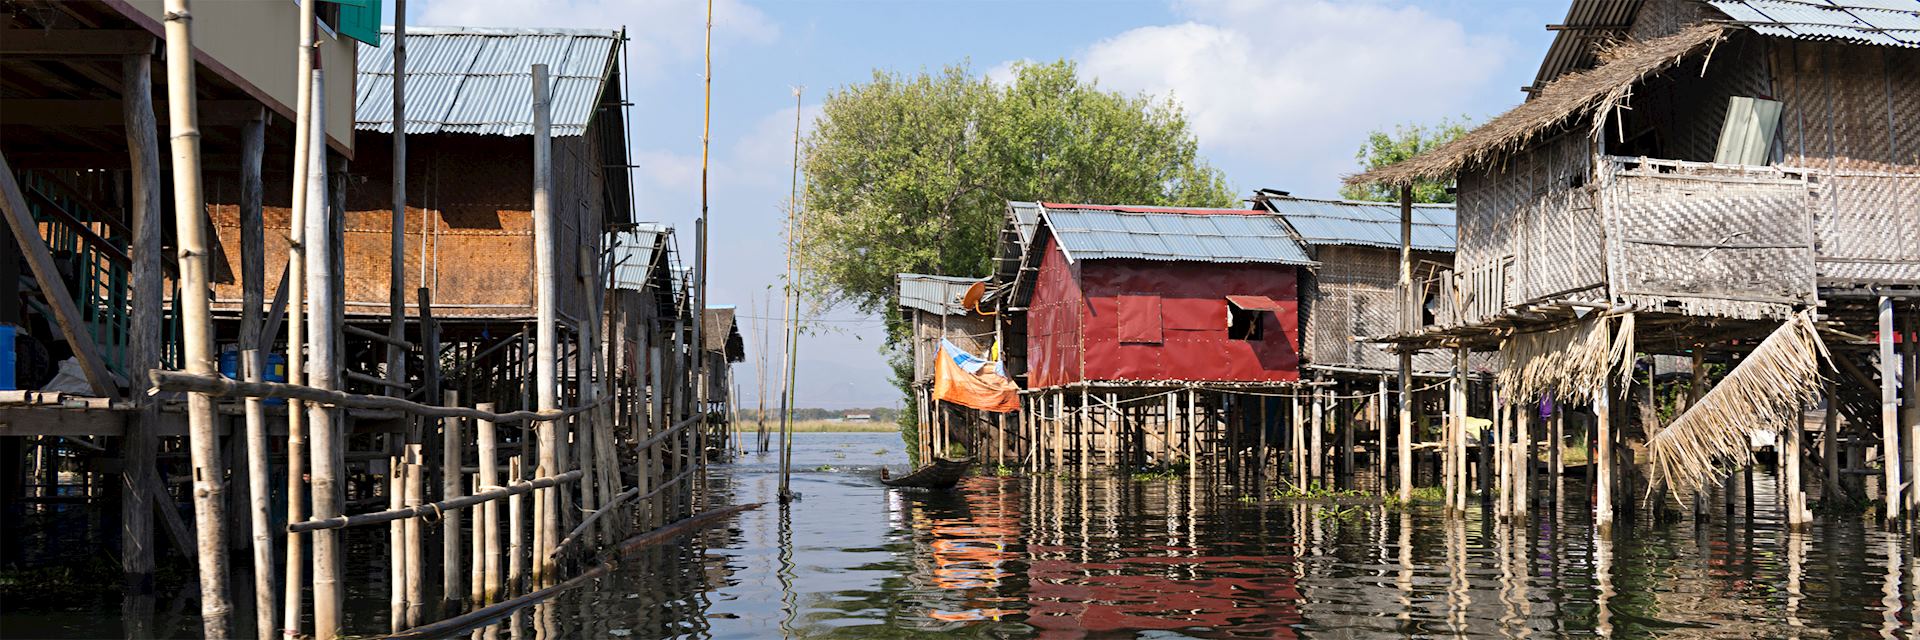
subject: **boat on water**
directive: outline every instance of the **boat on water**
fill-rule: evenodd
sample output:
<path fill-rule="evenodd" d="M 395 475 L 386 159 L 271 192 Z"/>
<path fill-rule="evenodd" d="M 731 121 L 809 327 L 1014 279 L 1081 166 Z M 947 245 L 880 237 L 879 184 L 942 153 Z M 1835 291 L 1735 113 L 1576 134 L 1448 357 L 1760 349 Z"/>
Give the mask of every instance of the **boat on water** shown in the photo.
<path fill-rule="evenodd" d="M 923 466 L 906 475 L 895 478 L 889 476 L 886 470 L 882 469 L 881 482 L 890 487 L 930 490 L 948 490 L 955 486 L 974 462 L 973 457 L 957 458 L 935 457 L 932 463 Z"/>

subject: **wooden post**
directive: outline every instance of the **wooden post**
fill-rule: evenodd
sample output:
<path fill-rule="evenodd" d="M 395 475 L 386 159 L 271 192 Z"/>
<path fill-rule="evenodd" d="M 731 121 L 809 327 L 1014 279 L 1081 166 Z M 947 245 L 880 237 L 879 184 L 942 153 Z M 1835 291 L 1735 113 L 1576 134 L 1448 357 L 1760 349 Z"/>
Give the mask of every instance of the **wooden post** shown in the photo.
<path fill-rule="evenodd" d="M 1389 449 L 1388 440 L 1387 416 L 1388 388 L 1387 378 L 1383 375 L 1379 379 L 1374 405 L 1375 413 L 1374 425 L 1376 429 L 1377 447 L 1372 461 L 1375 466 L 1379 484 L 1378 490 L 1383 496 L 1389 488 L 1389 474 L 1387 455 Z"/>
<path fill-rule="evenodd" d="M 1340 477 L 1336 479 L 1339 486 L 1351 488 L 1357 478 L 1354 453 L 1356 417 L 1352 408 L 1359 403 L 1352 397 L 1342 399 L 1338 396 L 1357 396 L 1358 394 L 1342 393 L 1351 387 L 1343 384 L 1338 390 L 1334 391 L 1336 420 L 1340 428 L 1339 444 L 1340 448 Z"/>
<path fill-rule="evenodd" d="M 1447 453 L 1447 488 L 1446 493 L 1451 509 L 1457 513 L 1464 513 L 1468 493 L 1465 442 L 1467 399 L 1467 384 L 1466 374 L 1468 350 L 1459 346 L 1455 351 L 1455 363 L 1452 383 L 1449 390 L 1448 425 L 1446 441 L 1443 445 Z"/>
<path fill-rule="evenodd" d="M 487 571 L 490 560 L 497 568 L 498 562 L 494 555 L 489 552 L 488 542 L 490 538 L 497 538 L 499 534 L 486 528 L 488 521 L 487 513 L 497 501 L 490 501 L 476 506 L 472 532 L 473 541 L 470 555 L 469 572 L 472 577 L 468 589 L 468 599 L 477 607 L 489 601 L 488 591 L 492 589 L 496 575 Z M 478 473 L 467 479 L 469 489 L 476 494 L 481 492 L 484 481 Z"/>
<path fill-rule="evenodd" d="M 1553 406 L 1553 412 L 1550 418 L 1548 444 L 1550 463 L 1552 490 L 1552 501 L 1556 510 L 1563 504 L 1564 466 L 1563 452 L 1565 441 L 1564 429 L 1566 412 L 1564 406 L 1557 400 Z"/>
<path fill-rule="evenodd" d="M 265 112 L 255 112 L 244 125 L 241 132 L 241 194 L 239 207 L 243 295 L 240 339 L 242 374 L 247 382 L 263 381 L 272 342 L 263 338 L 261 324 L 265 298 L 265 274 L 262 164 L 264 153 Z M 247 398 L 244 403 L 245 443 L 255 585 L 256 634 L 262 640 L 274 640 L 281 635 L 277 628 L 277 596 L 271 502 L 269 451 L 264 398 Z"/>
<path fill-rule="evenodd" d="M 1529 474 L 1532 464 L 1532 428 L 1533 422 L 1525 403 L 1514 403 L 1511 410 L 1513 414 L 1511 424 L 1517 441 L 1512 444 L 1511 461 L 1509 465 L 1513 479 L 1512 486 L 1513 498 L 1510 511 L 1515 518 L 1524 518 L 1528 513 L 1531 493 L 1529 487 Z"/>
<path fill-rule="evenodd" d="M 138 54 L 122 57 L 122 107 L 128 145 L 132 185 L 131 210 L 133 238 L 131 249 L 132 322 L 126 370 L 135 374 L 159 366 L 162 347 L 162 302 L 165 277 L 162 271 L 162 218 L 156 122 L 151 100 L 151 54 Z M 156 474 L 157 430 L 160 418 L 158 402 L 140 391 L 144 386 L 134 383 L 129 395 L 140 411 L 128 421 L 122 448 L 124 461 L 122 503 L 122 566 L 129 593 L 147 594 L 153 591 L 152 575 L 155 564 L 153 545 L 153 512 L 165 487 L 152 484 Z M 8 267 L 13 266 L 13 258 L 7 258 Z"/>
<path fill-rule="evenodd" d="M 180 293 L 176 304 L 183 336 L 182 357 L 188 373 L 210 375 L 216 372 L 210 305 L 205 202 L 201 191 L 200 142 L 197 113 L 189 0 L 166 0 L 164 16 L 169 106 L 169 130 L 173 161 L 174 210 Z M 231 633 L 224 517 L 224 467 L 220 458 L 213 399 L 205 394 L 188 394 L 189 437 L 194 496 L 203 634 L 208 638 L 227 638 Z M 16 193 L 9 187 L 8 200 L 15 201 Z M 11 172 L 9 167 L 0 166 L 0 173 Z M 78 347 L 88 343 L 69 341 Z"/>
<path fill-rule="evenodd" d="M 1895 521 L 1900 517 L 1904 500 L 1902 496 L 1901 431 L 1899 423 L 1899 406 L 1897 370 L 1897 359 L 1894 342 L 1894 303 L 1892 298 L 1883 296 L 1878 300 L 1878 349 L 1881 380 L 1882 420 L 1882 460 L 1883 478 L 1882 493 L 1886 507 L 1884 517 L 1889 522 Z M 1910 447 L 1920 443 L 1909 443 Z"/>
<path fill-rule="evenodd" d="M 1065 430 L 1066 426 L 1065 399 L 1065 390 L 1057 390 L 1052 393 L 1054 401 L 1054 417 L 1052 421 L 1052 435 L 1050 439 L 1050 446 L 1053 461 L 1052 469 L 1057 472 L 1064 468 Z"/>
<path fill-rule="evenodd" d="M 1117 460 L 1117 452 L 1121 447 L 1124 415 L 1119 408 L 1117 393 L 1109 392 L 1106 396 L 1107 416 L 1102 443 L 1105 447 L 1105 460 L 1108 467 L 1115 467 Z"/>
<path fill-rule="evenodd" d="M 1330 486 L 1324 473 L 1325 453 L 1324 444 L 1325 420 L 1325 390 L 1314 386 L 1311 411 L 1312 411 L 1308 450 L 1311 481 L 1319 483 L 1323 486 Z"/>
<path fill-rule="evenodd" d="M 1613 473 L 1612 426 L 1611 398 L 1614 392 L 1614 377 L 1610 372 L 1601 388 L 1595 390 L 1593 405 L 1596 421 L 1595 445 L 1589 457 L 1595 473 L 1593 479 L 1594 489 L 1594 522 L 1601 535 L 1606 535 L 1610 532 L 1614 514 L 1612 492 Z"/>
<path fill-rule="evenodd" d="M 1511 404 L 1496 391 L 1492 409 L 1495 422 L 1495 433 L 1490 443 L 1495 466 L 1494 473 L 1498 481 L 1498 493 L 1496 505 L 1496 514 L 1503 519 L 1512 517 L 1515 498 L 1513 491 L 1515 478 L 1512 463 L 1513 433 L 1516 429 Z M 1486 473 L 1487 469 L 1483 468 L 1481 472 Z"/>
<path fill-rule="evenodd" d="M 1398 431 L 1397 435 L 1398 495 L 1403 504 L 1411 503 L 1413 479 L 1412 446 L 1413 425 L 1412 406 L 1413 383 L 1412 372 L 1412 352 L 1403 346 L 1397 350 L 1398 362 Z M 1399 287 L 1403 297 L 1400 305 L 1404 331 L 1419 325 L 1421 308 L 1417 296 L 1413 293 L 1411 241 L 1412 194 L 1410 184 L 1400 187 L 1400 233 L 1401 237 Z"/>
<path fill-rule="evenodd" d="M 391 197 L 389 281 L 388 295 L 389 309 L 388 343 L 386 350 L 386 378 L 392 385 L 387 389 L 391 395 L 405 396 L 405 350 L 401 345 L 405 337 L 405 284 L 404 265 L 407 191 L 407 155 L 405 94 L 407 53 L 406 44 L 406 0 L 396 0 L 392 39 L 392 122 Z M 417 444 L 418 427 L 408 430 L 408 444 Z M 427 389 L 425 397 L 429 403 L 438 389 Z M 422 225 L 423 243 L 426 226 Z M 422 338 L 426 332 L 422 324 Z M 416 418 L 412 424 L 421 424 Z"/>
<path fill-rule="evenodd" d="M 1083 384 L 1080 390 L 1080 410 L 1075 420 L 1076 439 L 1079 444 L 1078 451 L 1078 465 L 1080 474 L 1085 477 L 1089 472 L 1094 445 L 1091 437 L 1093 430 L 1092 426 L 1093 418 L 1087 387 Z"/>
<path fill-rule="evenodd" d="M 1920 515 L 1920 481 L 1920 456 L 1920 315 L 1915 314 L 1916 306 L 1910 304 L 1910 310 L 1899 324 L 1904 327 L 1900 350 L 1904 352 L 1902 372 L 1903 405 L 1899 415 L 1900 421 L 1904 428 L 1908 466 L 1905 476 L 1909 484 L 1906 509 L 1910 518 Z M 1920 538 L 1920 528 L 1915 535 Z"/>
<path fill-rule="evenodd" d="M 1290 470 L 1296 490 L 1305 491 L 1308 486 L 1307 456 L 1306 449 L 1308 424 L 1305 409 L 1300 401 L 1301 387 L 1295 387 L 1289 395 L 1290 421 Z"/>

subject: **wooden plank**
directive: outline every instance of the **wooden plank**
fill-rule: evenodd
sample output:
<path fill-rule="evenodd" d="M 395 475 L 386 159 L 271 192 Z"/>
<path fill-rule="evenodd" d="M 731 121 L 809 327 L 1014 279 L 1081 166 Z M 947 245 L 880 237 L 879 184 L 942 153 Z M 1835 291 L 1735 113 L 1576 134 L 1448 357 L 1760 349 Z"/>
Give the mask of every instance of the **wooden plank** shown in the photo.
<path fill-rule="evenodd" d="M 13 60 L 59 60 L 82 56 L 119 56 L 132 55 L 151 56 L 154 52 L 156 40 L 150 32 L 138 29 L 113 30 L 107 29 L 34 29 L 0 28 L 0 56 Z"/>
<path fill-rule="evenodd" d="M 110 397 L 117 395 L 117 387 L 99 355 L 99 348 L 84 325 L 84 319 L 61 278 L 48 248 L 28 210 L 22 193 L 4 153 L 0 153 L 0 204 L 17 245 L 25 256 L 40 286 L 43 296 L 52 308 L 61 331 L 79 361 L 91 389 L 97 396 Z"/>
<path fill-rule="evenodd" d="M 125 125 L 122 100 L 52 99 L 9 99 L 0 102 L 0 110 L 4 110 L 7 124 L 13 126 L 54 127 L 116 127 Z M 263 108 L 260 102 L 249 100 L 201 100 L 197 102 L 203 124 L 211 125 L 239 125 L 245 123 Z M 166 113 L 170 107 L 166 101 L 154 101 L 150 104 L 156 113 Z"/>

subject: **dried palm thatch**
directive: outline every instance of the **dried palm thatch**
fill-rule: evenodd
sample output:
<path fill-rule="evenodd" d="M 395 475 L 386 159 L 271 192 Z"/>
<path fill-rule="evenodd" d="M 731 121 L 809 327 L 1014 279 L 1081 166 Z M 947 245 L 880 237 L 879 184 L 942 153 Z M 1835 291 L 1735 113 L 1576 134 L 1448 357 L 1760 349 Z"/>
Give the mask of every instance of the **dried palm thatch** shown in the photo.
<path fill-rule="evenodd" d="M 1500 393 L 1506 398 L 1522 402 L 1546 396 L 1571 403 L 1591 400 L 1595 391 L 1605 388 L 1609 371 L 1631 353 L 1633 324 L 1630 313 L 1622 319 L 1619 334 L 1609 334 L 1607 316 L 1594 316 L 1572 325 L 1551 330 L 1513 335 L 1502 342 L 1499 353 L 1502 366 L 1497 376 Z M 1628 345 L 1624 352 L 1615 345 Z"/>
<path fill-rule="evenodd" d="M 1418 181 L 1447 179 L 1465 167 L 1483 165 L 1520 150 L 1539 137 L 1552 131 L 1567 121 L 1600 113 L 1625 99 L 1635 84 L 1650 76 L 1666 70 L 1722 41 L 1732 27 L 1706 22 L 1668 36 L 1642 42 L 1623 42 L 1598 54 L 1603 63 L 1594 69 L 1565 75 L 1544 87 L 1535 97 L 1446 144 L 1405 161 L 1347 177 L 1347 184 L 1407 185 Z M 1596 130 L 1602 120 L 1593 118 Z"/>
<path fill-rule="evenodd" d="M 1773 333 L 1698 402 L 1648 440 L 1653 487 L 1669 487 L 1675 497 L 1684 500 L 1727 473 L 1753 464 L 1750 434 L 1757 430 L 1779 432 L 1798 427 L 1803 407 L 1814 400 L 1822 383 L 1821 360 L 1829 355 L 1814 326 L 1810 312 L 1799 312 Z"/>

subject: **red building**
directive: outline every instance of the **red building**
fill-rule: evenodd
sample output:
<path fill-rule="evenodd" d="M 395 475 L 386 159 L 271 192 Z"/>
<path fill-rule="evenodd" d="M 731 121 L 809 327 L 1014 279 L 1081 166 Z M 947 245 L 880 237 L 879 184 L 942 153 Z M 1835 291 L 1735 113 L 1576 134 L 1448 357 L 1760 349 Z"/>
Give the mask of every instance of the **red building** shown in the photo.
<path fill-rule="evenodd" d="M 1016 306 L 1025 308 L 1025 369 L 1027 388 L 1036 389 L 1086 382 L 1132 382 L 1286 383 L 1299 380 L 1298 268 L 1313 264 L 1277 218 L 1256 210 L 1046 204 L 1038 204 L 1025 266 L 1032 274 L 1030 287 L 1023 281 L 1015 286 Z"/>

